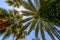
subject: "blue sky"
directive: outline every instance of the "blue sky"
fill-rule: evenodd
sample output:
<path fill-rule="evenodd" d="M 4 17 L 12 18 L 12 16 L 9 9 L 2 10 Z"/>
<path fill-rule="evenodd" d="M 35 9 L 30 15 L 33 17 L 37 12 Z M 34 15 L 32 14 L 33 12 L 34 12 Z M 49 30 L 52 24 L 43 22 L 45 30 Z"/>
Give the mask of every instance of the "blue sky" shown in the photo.
<path fill-rule="evenodd" d="M 5 3 L 5 0 L 4 0 L 0 0 L 0 8 L 8 9 L 13 8 L 7 5 L 9 4 Z"/>
<path fill-rule="evenodd" d="M 8 6 L 8 4 L 4 2 L 6 0 L 0 0 L 0 8 L 9 9 L 13 7 Z M 32 40 L 32 38 L 35 38 L 34 34 L 34 32 L 35 34 L 34 29 L 29 36 L 26 36 L 26 40 Z M 50 36 L 46 33 L 48 32 L 45 32 L 45 35 L 47 39 L 45 40 L 51 40 Z M 11 38 L 13 38 L 12 34 L 8 39 L 5 40 L 14 40 Z M 2 36 L 0 35 L 0 40 L 1 40 L 1 39 L 3 36 L 2 34 Z M 41 35 L 39 33 L 39 37 L 41 37 Z M 41 38 L 39 39 L 43 40 Z"/>

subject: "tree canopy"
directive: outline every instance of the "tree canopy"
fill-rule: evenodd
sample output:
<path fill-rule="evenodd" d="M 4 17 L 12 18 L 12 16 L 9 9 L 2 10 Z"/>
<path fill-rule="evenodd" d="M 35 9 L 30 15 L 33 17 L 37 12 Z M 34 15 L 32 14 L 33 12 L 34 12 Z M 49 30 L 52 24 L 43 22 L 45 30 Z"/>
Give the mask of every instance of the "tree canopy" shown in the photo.
<path fill-rule="evenodd" d="M 55 35 L 58 39 L 59 40 L 60 40 L 60 30 L 58 29 L 57 28 L 57 27 L 60 28 L 59 24 L 60 26 L 60 1 L 58 0 L 26 0 L 28 1 L 24 0 L 6 0 L 6 2 L 7 2 L 9 6 L 11 6 L 19 8 L 21 6 L 22 6 L 26 9 L 28 10 L 21 10 L 20 12 L 22 12 L 22 15 L 19 14 L 19 12 L 19 11 L 13 9 L 14 10 L 8 10 L 8 11 L 4 9 L 1 9 L 0 7 L 0 34 L 6 33 L 5 34 L 5 35 L 2 40 L 3 40 L 7 37 L 11 35 L 9 34 L 13 34 L 14 36 L 15 38 L 16 36 L 16 40 L 18 40 L 20 37 L 20 39 L 23 38 L 31 33 L 33 29 L 35 30 L 35 34 L 36 40 L 39 40 L 38 33 L 40 32 L 42 39 L 42 40 L 46 40 L 45 35 L 44 31 L 45 32 L 47 32 L 51 38 L 53 40 L 55 40 Z M 24 16 L 28 17 L 28 18 L 23 19 Z M 27 32 L 26 29 L 29 28 L 29 29 Z M 24 25 L 22 24 L 27 23 Z M 29 17 L 29 16 L 30 16 L 31 17 Z M 3 25 L 3 26 L 2 27 L 2 25 Z"/>

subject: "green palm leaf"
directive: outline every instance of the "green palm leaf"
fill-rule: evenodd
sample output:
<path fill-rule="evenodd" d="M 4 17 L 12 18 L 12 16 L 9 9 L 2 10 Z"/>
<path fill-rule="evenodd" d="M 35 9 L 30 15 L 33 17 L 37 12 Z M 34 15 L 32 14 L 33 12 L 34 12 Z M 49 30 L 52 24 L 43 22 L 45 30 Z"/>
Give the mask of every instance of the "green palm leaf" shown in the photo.
<path fill-rule="evenodd" d="M 34 13 L 27 11 L 21 11 L 22 13 L 22 15 L 27 16 L 31 16 L 33 13 L 34 15 Z"/>
<path fill-rule="evenodd" d="M 45 37 L 43 28 L 42 21 L 40 25 L 40 30 L 42 37 L 43 40 L 46 40 Z"/>
<path fill-rule="evenodd" d="M 28 19 L 23 19 L 21 22 L 23 23 L 28 21 L 32 19 L 33 18 L 26 18 Z"/>
<path fill-rule="evenodd" d="M 40 8 L 40 0 L 34 0 L 34 3 L 37 10 Z"/>
<path fill-rule="evenodd" d="M 34 11 L 30 5 L 29 6 L 28 2 L 24 1 L 23 4 L 24 8 L 26 8 L 26 9 Z"/>
<path fill-rule="evenodd" d="M 56 40 L 55 39 L 51 31 L 51 30 L 47 24 L 46 25 L 48 26 L 45 26 L 45 29 L 52 39 L 52 40 Z"/>
<path fill-rule="evenodd" d="M 36 25 L 35 34 L 36 38 L 38 38 L 39 28 L 39 22 L 35 24 L 38 24 Z"/>
<path fill-rule="evenodd" d="M 18 7 L 22 4 L 23 0 L 6 0 L 6 1 L 9 5 L 10 6 L 14 5 L 12 6 L 17 7 Z"/>
<path fill-rule="evenodd" d="M 28 34 L 30 34 L 30 33 L 35 27 L 35 25 L 37 21 L 36 19 L 34 20 L 33 21 L 31 24 Z"/>
<path fill-rule="evenodd" d="M 51 25 L 51 27 L 52 31 L 55 36 L 60 40 L 60 36 L 55 29 L 55 32 L 54 29 Z"/>
<path fill-rule="evenodd" d="M 2 39 L 3 40 L 8 37 L 9 37 L 11 33 L 9 29 Z"/>
<path fill-rule="evenodd" d="M 33 3 L 32 4 L 32 0 L 27 0 L 29 5 L 30 7 L 31 5 L 31 7 L 35 12 L 36 10 L 36 9 Z"/>

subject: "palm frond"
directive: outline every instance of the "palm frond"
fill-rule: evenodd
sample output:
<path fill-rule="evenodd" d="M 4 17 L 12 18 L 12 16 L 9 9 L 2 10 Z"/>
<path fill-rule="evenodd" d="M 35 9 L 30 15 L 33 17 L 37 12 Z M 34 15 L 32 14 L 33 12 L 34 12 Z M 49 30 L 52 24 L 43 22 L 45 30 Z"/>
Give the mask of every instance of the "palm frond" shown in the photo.
<path fill-rule="evenodd" d="M 11 33 L 9 29 L 2 39 L 3 40 L 4 40 L 8 37 L 9 37 Z"/>
<path fill-rule="evenodd" d="M 52 32 L 51 31 L 51 30 L 47 24 L 46 25 L 48 26 L 45 26 L 45 29 L 49 35 L 50 35 L 51 39 L 55 40 L 55 39 Z"/>
<path fill-rule="evenodd" d="M 45 31 L 44 30 L 46 30 L 48 34 L 50 35 L 51 39 L 55 40 L 55 38 L 54 38 L 54 34 L 59 40 L 60 34 L 59 33 L 60 33 L 60 31 L 55 28 L 54 25 L 58 24 L 59 25 L 59 23 L 60 23 L 59 20 L 60 20 L 60 18 L 59 18 L 59 13 L 57 14 L 59 8 L 60 9 L 59 5 L 60 5 L 60 3 L 59 3 L 60 1 L 57 1 L 57 0 L 34 0 L 34 3 L 32 2 L 32 0 L 27 0 L 27 2 L 26 1 L 24 1 L 25 3 L 23 3 L 24 5 L 23 6 L 24 6 L 24 8 L 25 8 L 27 9 L 30 10 L 30 11 L 25 11 L 23 10 L 23 11 L 21 11 L 22 12 L 23 16 L 27 16 L 28 17 L 28 16 L 32 16 L 32 19 L 34 19 L 35 23 L 33 24 L 33 21 L 31 23 L 29 22 L 29 23 L 27 23 L 29 27 L 31 28 L 29 29 L 28 34 L 30 34 L 31 31 L 35 28 L 35 26 L 36 26 L 36 29 L 35 29 L 35 36 L 38 37 L 38 31 L 39 31 L 39 29 L 40 29 L 40 32 L 43 40 L 47 40 L 45 39 L 45 33 L 44 33 Z M 27 21 L 24 22 L 23 20 L 23 23 L 26 23 L 27 21 L 30 21 L 31 19 L 27 20 L 28 18 L 26 18 Z M 37 21 L 39 22 L 41 22 L 36 26 Z M 53 26 L 50 26 L 52 24 Z M 38 21 L 39 19 L 40 21 Z M 30 11 L 32 11 L 30 12 Z M 49 11 L 47 12 L 47 11 Z M 48 24 L 48 23 L 50 23 Z M 31 25 L 33 25 L 31 26 Z M 40 25 L 38 26 L 38 25 Z M 44 25 L 46 25 L 44 26 Z M 32 26 L 34 26 L 32 27 Z M 40 28 L 38 29 L 38 28 Z M 49 31 L 51 31 L 49 32 Z M 58 16 L 57 15 L 58 15 Z M 58 18 L 58 19 L 57 19 Z M 37 21 L 36 20 L 37 20 Z M 47 24 L 46 24 L 47 23 Z M 30 25 L 30 26 L 29 25 Z M 57 35 L 56 35 L 57 34 Z"/>
<path fill-rule="evenodd" d="M 18 7 L 22 4 L 23 0 L 6 0 L 6 1 L 9 5 L 10 6 L 14 5 L 12 6 L 17 7 Z"/>
<path fill-rule="evenodd" d="M 46 40 L 45 37 L 43 26 L 42 24 L 43 24 L 41 21 L 40 26 L 40 30 L 42 37 L 43 40 Z"/>
<path fill-rule="evenodd" d="M 30 5 L 33 10 L 36 11 L 36 9 L 32 1 L 33 0 L 27 0 L 29 5 Z"/>
<path fill-rule="evenodd" d="M 26 18 L 28 19 L 23 19 L 21 22 L 23 23 L 28 21 L 32 19 L 33 18 Z"/>
<path fill-rule="evenodd" d="M 18 12 L 14 10 L 10 10 L 6 11 L 5 9 L 0 9 L 0 16 L 1 14 L 0 21 L 0 31 L 1 33 L 0 34 L 4 33 L 5 32 L 6 32 L 5 36 L 4 35 L 3 40 L 6 40 L 4 39 L 8 37 L 9 35 L 10 37 L 10 34 L 18 35 L 16 34 L 20 31 L 15 30 L 17 29 L 22 27 L 22 24 L 20 20 L 21 20 L 21 17 Z M 2 30 L 3 32 L 1 32 Z M 16 37 L 15 35 L 14 37 Z M 8 31 L 8 29 L 9 29 L 9 30 Z M 20 30 L 21 29 L 19 29 L 19 30 Z M 5 30 L 6 31 L 4 31 L 4 30 Z M 22 33 L 23 35 L 23 32 Z"/>
<path fill-rule="evenodd" d="M 40 0 L 34 0 L 34 3 L 37 10 L 40 8 Z"/>
<path fill-rule="evenodd" d="M 35 27 L 35 25 L 37 21 L 36 19 L 34 20 L 33 21 L 31 24 L 28 34 L 30 34 L 30 33 Z"/>
<path fill-rule="evenodd" d="M 33 11 L 32 7 L 27 3 L 29 2 L 24 1 L 23 4 L 24 8 L 29 9 L 27 10 L 32 10 Z"/>
<path fill-rule="evenodd" d="M 35 24 L 38 24 L 36 25 L 35 34 L 36 38 L 38 38 L 39 28 L 39 22 Z"/>
<path fill-rule="evenodd" d="M 26 11 L 21 11 L 22 13 L 22 15 L 26 16 L 30 16 L 35 13 L 27 11 Z"/>

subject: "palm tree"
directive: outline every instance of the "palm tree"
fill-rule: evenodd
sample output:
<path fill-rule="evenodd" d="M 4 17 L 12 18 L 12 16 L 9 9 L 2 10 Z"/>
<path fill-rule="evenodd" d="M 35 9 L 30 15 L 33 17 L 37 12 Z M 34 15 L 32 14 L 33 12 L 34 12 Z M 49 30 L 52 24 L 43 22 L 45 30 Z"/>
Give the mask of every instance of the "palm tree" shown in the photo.
<path fill-rule="evenodd" d="M 45 38 L 45 33 L 44 32 L 47 32 L 50 36 L 52 40 L 55 40 L 55 37 L 54 36 L 56 36 L 60 40 L 60 30 L 58 30 L 56 27 L 58 27 L 58 26 L 55 26 L 55 25 L 60 25 L 60 18 L 59 15 L 60 15 L 59 11 L 60 12 L 60 1 L 59 0 L 34 0 L 34 1 L 33 0 L 27 0 L 26 2 L 25 0 L 7 0 L 6 2 L 8 3 L 10 6 L 13 5 L 14 7 L 19 7 L 21 4 L 23 7 L 28 10 L 23 10 L 21 11 L 22 12 L 22 16 L 25 16 L 28 17 L 28 18 L 25 19 L 22 19 L 22 17 L 17 18 L 16 14 L 17 15 L 17 13 L 16 10 L 13 11 L 12 12 L 10 11 L 5 14 L 8 14 L 9 16 L 8 18 L 11 18 L 9 19 L 10 21 L 8 22 L 10 25 L 15 25 L 12 27 L 10 26 L 10 28 L 7 27 L 6 29 L 9 29 L 9 31 L 7 33 L 10 33 L 11 34 L 11 31 L 12 31 L 12 33 L 14 33 L 15 35 L 17 35 L 17 39 L 16 40 L 20 37 L 20 35 L 22 35 L 24 31 L 28 28 L 30 29 L 28 30 L 28 36 L 32 32 L 33 29 L 35 29 L 35 35 L 37 39 L 38 40 L 38 34 L 40 32 L 41 35 L 42 37 L 42 40 L 46 40 L 46 38 Z M 14 33 L 16 29 L 20 29 L 16 33 Z M 24 26 L 23 23 L 27 23 Z M 20 33 L 17 35 L 18 32 Z M 11 12 L 13 15 L 11 15 Z M 13 23 L 12 23 L 12 20 L 13 20 Z M 21 23 L 19 23 L 19 20 Z M 13 12 L 15 13 L 14 15 Z M 20 24 L 20 26 L 18 24 Z M 17 26 L 17 27 L 14 27 Z M 12 18 L 14 18 L 12 19 Z M 17 20 L 18 19 L 18 21 Z M 18 24 L 17 23 L 18 22 Z M 32 1 L 33 1 L 33 2 Z M 3 10 L 2 10 L 3 11 Z M 4 11 L 5 12 L 5 11 Z M 10 14 L 9 14 L 10 13 Z M 6 18 L 5 18 L 6 19 Z M 22 23 L 22 24 L 21 24 Z M 60 27 L 59 27 L 60 28 Z M 7 34 L 6 35 L 7 35 Z"/>
<path fill-rule="evenodd" d="M 22 20 L 22 16 L 20 16 L 18 12 L 14 10 L 8 10 L 8 11 L 4 9 L 1 9 L 0 7 L 0 34 L 5 34 L 2 40 L 3 40 L 7 37 L 9 37 L 12 33 L 13 35 L 13 36 L 17 38 L 16 40 L 19 38 L 17 37 L 22 38 L 25 36 L 22 34 L 25 34 L 23 33 L 27 31 L 23 31 L 22 28 L 23 27 L 21 22 L 19 21 Z M 21 30 L 22 30 L 22 31 L 21 32 Z"/>
<path fill-rule="evenodd" d="M 46 40 L 45 35 L 44 34 L 45 30 L 50 36 L 52 40 L 55 40 L 54 35 L 60 40 L 60 31 L 54 25 L 60 25 L 60 22 L 58 20 L 60 20 L 59 15 L 60 14 L 59 11 L 60 8 L 59 7 L 60 7 L 59 5 L 60 5 L 60 3 L 59 3 L 60 1 L 57 0 L 48 0 L 48 1 L 45 1 L 45 0 L 34 0 L 34 3 L 32 2 L 32 0 L 27 0 L 27 2 L 25 1 L 23 2 L 23 5 L 28 11 L 25 11 L 23 10 L 21 11 L 23 16 L 26 16 L 26 17 L 31 16 L 32 16 L 23 20 L 27 20 L 25 22 L 28 22 L 25 26 L 27 26 L 27 27 L 30 26 L 30 29 L 29 29 L 28 34 L 30 34 L 30 32 L 34 29 L 35 29 L 35 36 L 36 36 L 36 38 L 38 38 L 38 33 L 40 31 L 43 40 Z M 28 21 L 30 21 L 29 23 Z M 42 2 L 40 3 L 40 2 Z M 28 25 L 28 26 L 27 26 Z M 59 34 L 58 34 L 59 33 Z"/>

